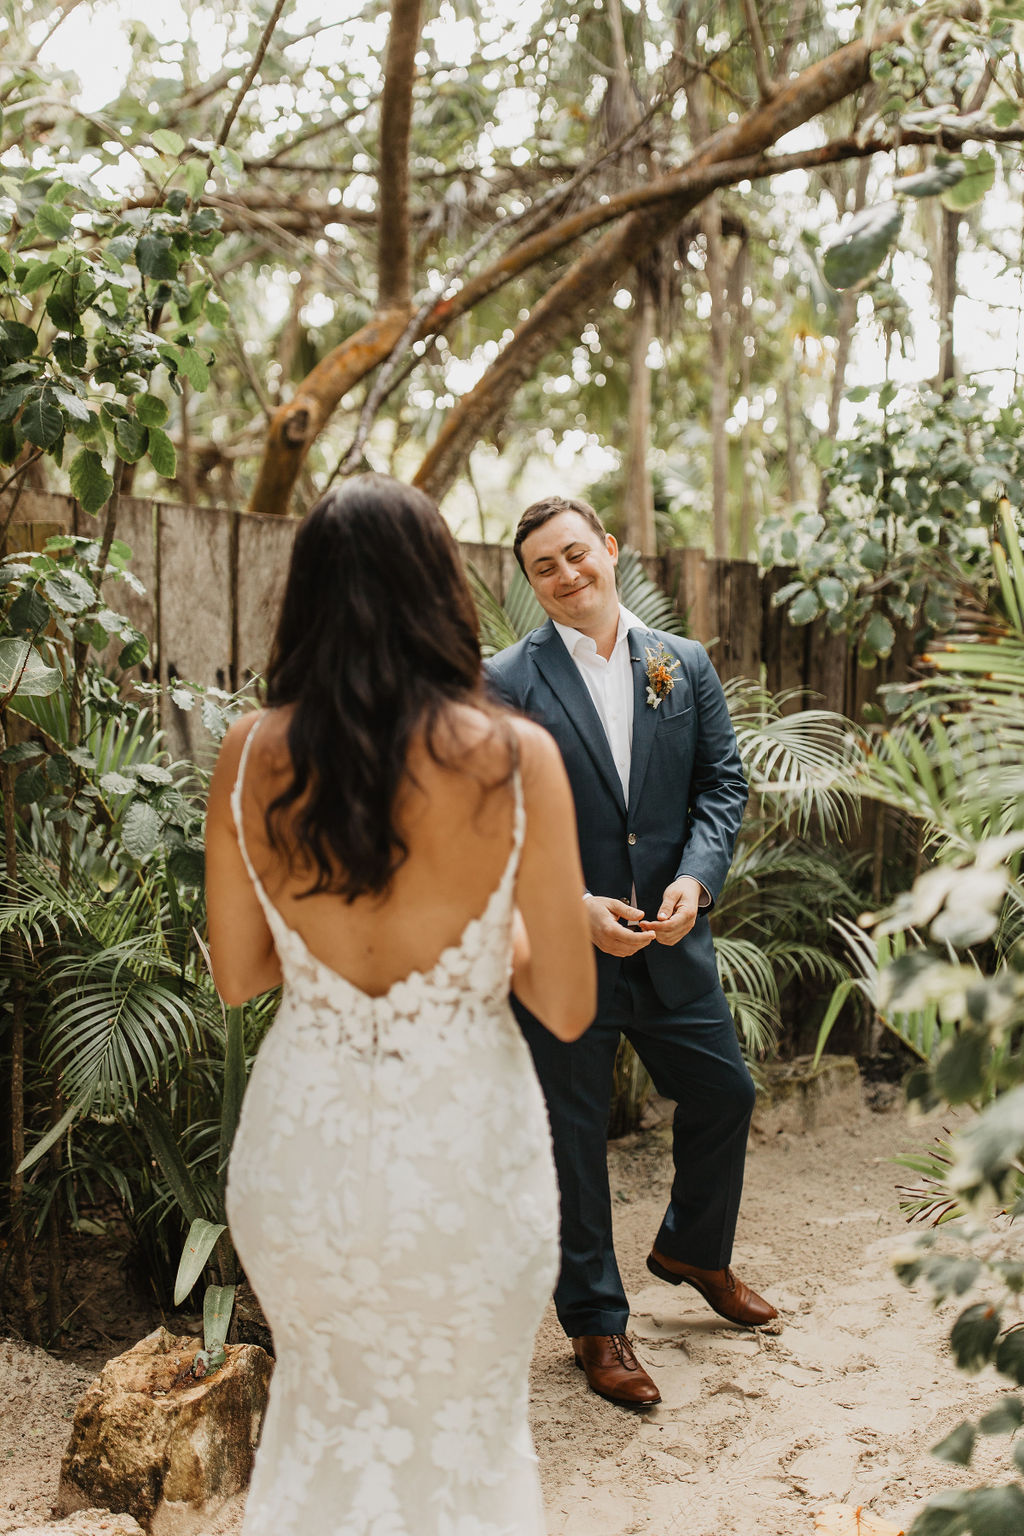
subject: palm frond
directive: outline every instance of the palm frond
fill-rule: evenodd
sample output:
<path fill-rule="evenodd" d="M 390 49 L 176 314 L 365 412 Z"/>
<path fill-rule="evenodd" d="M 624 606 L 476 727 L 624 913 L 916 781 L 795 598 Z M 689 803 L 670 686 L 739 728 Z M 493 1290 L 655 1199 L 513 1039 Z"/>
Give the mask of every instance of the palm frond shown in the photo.
<path fill-rule="evenodd" d="M 817 823 L 822 831 L 846 839 L 855 805 L 853 774 L 863 755 L 862 738 L 849 720 L 835 712 L 806 709 L 794 714 L 782 714 L 785 694 L 774 696 L 758 684 L 743 678 L 727 681 L 724 688 L 740 754 L 754 794 L 802 833 Z"/>
<path fill-rule="evenodd" d="M 620 553 L 616 574 L 619 597 L 622 604 L 648 627 L 681 636 L 685 636 L 689 633 L 685 622 L 678 614 L 671 599 L 645 571 L 641 558 L 635 551 L 625 548 Z"/>

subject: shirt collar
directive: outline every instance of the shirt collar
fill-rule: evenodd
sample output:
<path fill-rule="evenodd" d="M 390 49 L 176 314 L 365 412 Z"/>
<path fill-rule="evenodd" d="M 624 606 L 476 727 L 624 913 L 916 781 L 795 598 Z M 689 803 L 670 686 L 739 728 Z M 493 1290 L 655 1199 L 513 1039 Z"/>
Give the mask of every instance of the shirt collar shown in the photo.
<path fill-rule="evenodd" d="M 574 656 L 578 646 L 585 650 L 596 651 L 596 643 L 588 636 L 573 628 L 552 620 L 554 626 L 570 654 Z M 646 625 L 620 603 L 619 608 L 619 620 L 613 650 L 624 643 L 629 631 L 635 628 L 646 629 Z"/>

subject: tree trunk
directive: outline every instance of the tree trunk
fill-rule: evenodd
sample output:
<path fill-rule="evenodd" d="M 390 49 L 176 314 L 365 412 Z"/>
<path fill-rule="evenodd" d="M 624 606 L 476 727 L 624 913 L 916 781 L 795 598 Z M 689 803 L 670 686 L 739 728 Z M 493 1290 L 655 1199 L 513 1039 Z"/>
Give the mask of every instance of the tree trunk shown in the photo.
<path fill-rule="evenodd" d="M 956 362 L 954 324 L 954 315 L 957 292 L 957 269 L 959 250 L 961 212 L 943 208 L 941 214 L 941 242 L 936 274 L 936 294 L 940 334 L 940 361 L 938 382 L 941 386 L 950 383 L 956 379 Z"/>
<path fill-rule="evenodd" d="M 729 411 L 730 358 L 727 278 L 721 228 L 721 214 L 718 194 L 713 194 L 706 202 L 704 226 L 707 246 L 705 273 L 711 304 L 709 320 L 710 426 L 712 470 L 712 521 L 713 547 L 716 558 L 727 559 L 730 552 L 730 525 L 728 500 L 729 443 L 726 427 Z"/>
<path fill-rule="evenodd" d="M 412 114 L 412 94 L 416 68 L 415 62 L 422 26 L 422 0 L 392 0 L 381 107 L 378 184 L 378 304 L 381 311 L 409 307 L 411 299 L 411 275 L 409 221 L 409 148 Z"/>
<path fill-rule="evenodd" d="M 652 480 L 649 465 L 652 383 L 647 357 L 654 333 L 655 303 L 648 284 L 639 276 L 635 291 L 635 305 L 631 337 L 630 368 L 630 389 L 624 511 L 624 542 L 641 554 L 654 555 L 657 551 Z"/>
<path fill-rule="evenodd" d="M 845 386 L 845 378 L 856 320 L 858 296 L 856 290 L 845 290 L 841 296 L 837 324 L 836 347 L 828 423 L 828 437 L 834 441 L 838 430 L 840 406 Z M 869 162 L 865 160 L 858 164 L 855 177 L 852 210 L 854 214 L 861 212 L 865 205 Z"/>
<path fill-rule="evenodd" d="M 11 1168 L 9 1185 L 11 1266 L 15 1290 L 21 1306 L 25 1335 L 31 1343 L 40 1343 L 38 1303 L 32 1282 L 24 1201 L 24 1178 L 19 1169 L 25 1155 L 25 1103 L 24 1080 L 25 1048 L 25 1002 L 22 974 L 24 963 L 24 945 L 19 933 L 15 930 L 5 938 L 12 957 L 14 976 L 7 998 L 11 1021 L 10 1036 L 11 1127 L 10 1136 Z M 14 774 L 10 765 L 0 761 L 0 792 L 2 796 L 5 844 L 5 870 L 8 886 L 12 894 L 18 891 L 18 869 L 14 799 Z M 7 743 L 4 713 L 0 711 L 0 753 L 6 751 Z"/>

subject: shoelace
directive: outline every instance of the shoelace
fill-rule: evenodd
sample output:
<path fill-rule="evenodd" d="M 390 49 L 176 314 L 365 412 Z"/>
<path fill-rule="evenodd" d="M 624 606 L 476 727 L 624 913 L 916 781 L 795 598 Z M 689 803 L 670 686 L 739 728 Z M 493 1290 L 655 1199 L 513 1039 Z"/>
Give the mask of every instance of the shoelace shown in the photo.
<path fill-rule="evenodd" d="M 621 1335 L 611 1335 L 611 1341 L 622 1367 L 627 1370 L 639 1370 L 639 1364 L 625 1336 Z"/>

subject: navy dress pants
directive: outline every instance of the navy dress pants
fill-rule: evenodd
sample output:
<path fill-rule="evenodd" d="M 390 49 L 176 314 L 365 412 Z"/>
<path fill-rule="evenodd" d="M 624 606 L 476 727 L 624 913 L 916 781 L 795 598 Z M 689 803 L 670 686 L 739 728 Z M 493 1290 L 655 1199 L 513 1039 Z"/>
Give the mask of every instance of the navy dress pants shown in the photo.
<path fill-rule="evenodd" d="M 620 1033 L 627 1037 L 650 1074 L 657 1092 L 677 1104 L 673 1125 L 674 1176 L 669 1203 L 654 1243 L 664 1255 L 702 1268 L 717 1269 L 729 1264 L 741 1195 L 747 1136 L 756 1091 L 741 1054 L 733 1021 L 720 986 L 675 1010 L 666 1008 L 652 986 L 642 953 L 624 959 L 612 1003 L 578 1042 L 560 1042 L 524 1011 L 517 1009 L 548 1105 L 561 1198 L 562 1267 L 554 1298 L 560 1322 L 569 1337 L 625 1333 L 629 1311 L 614 1252 L 607 1161 L 607 1131 L 614 1064 Z"/>

